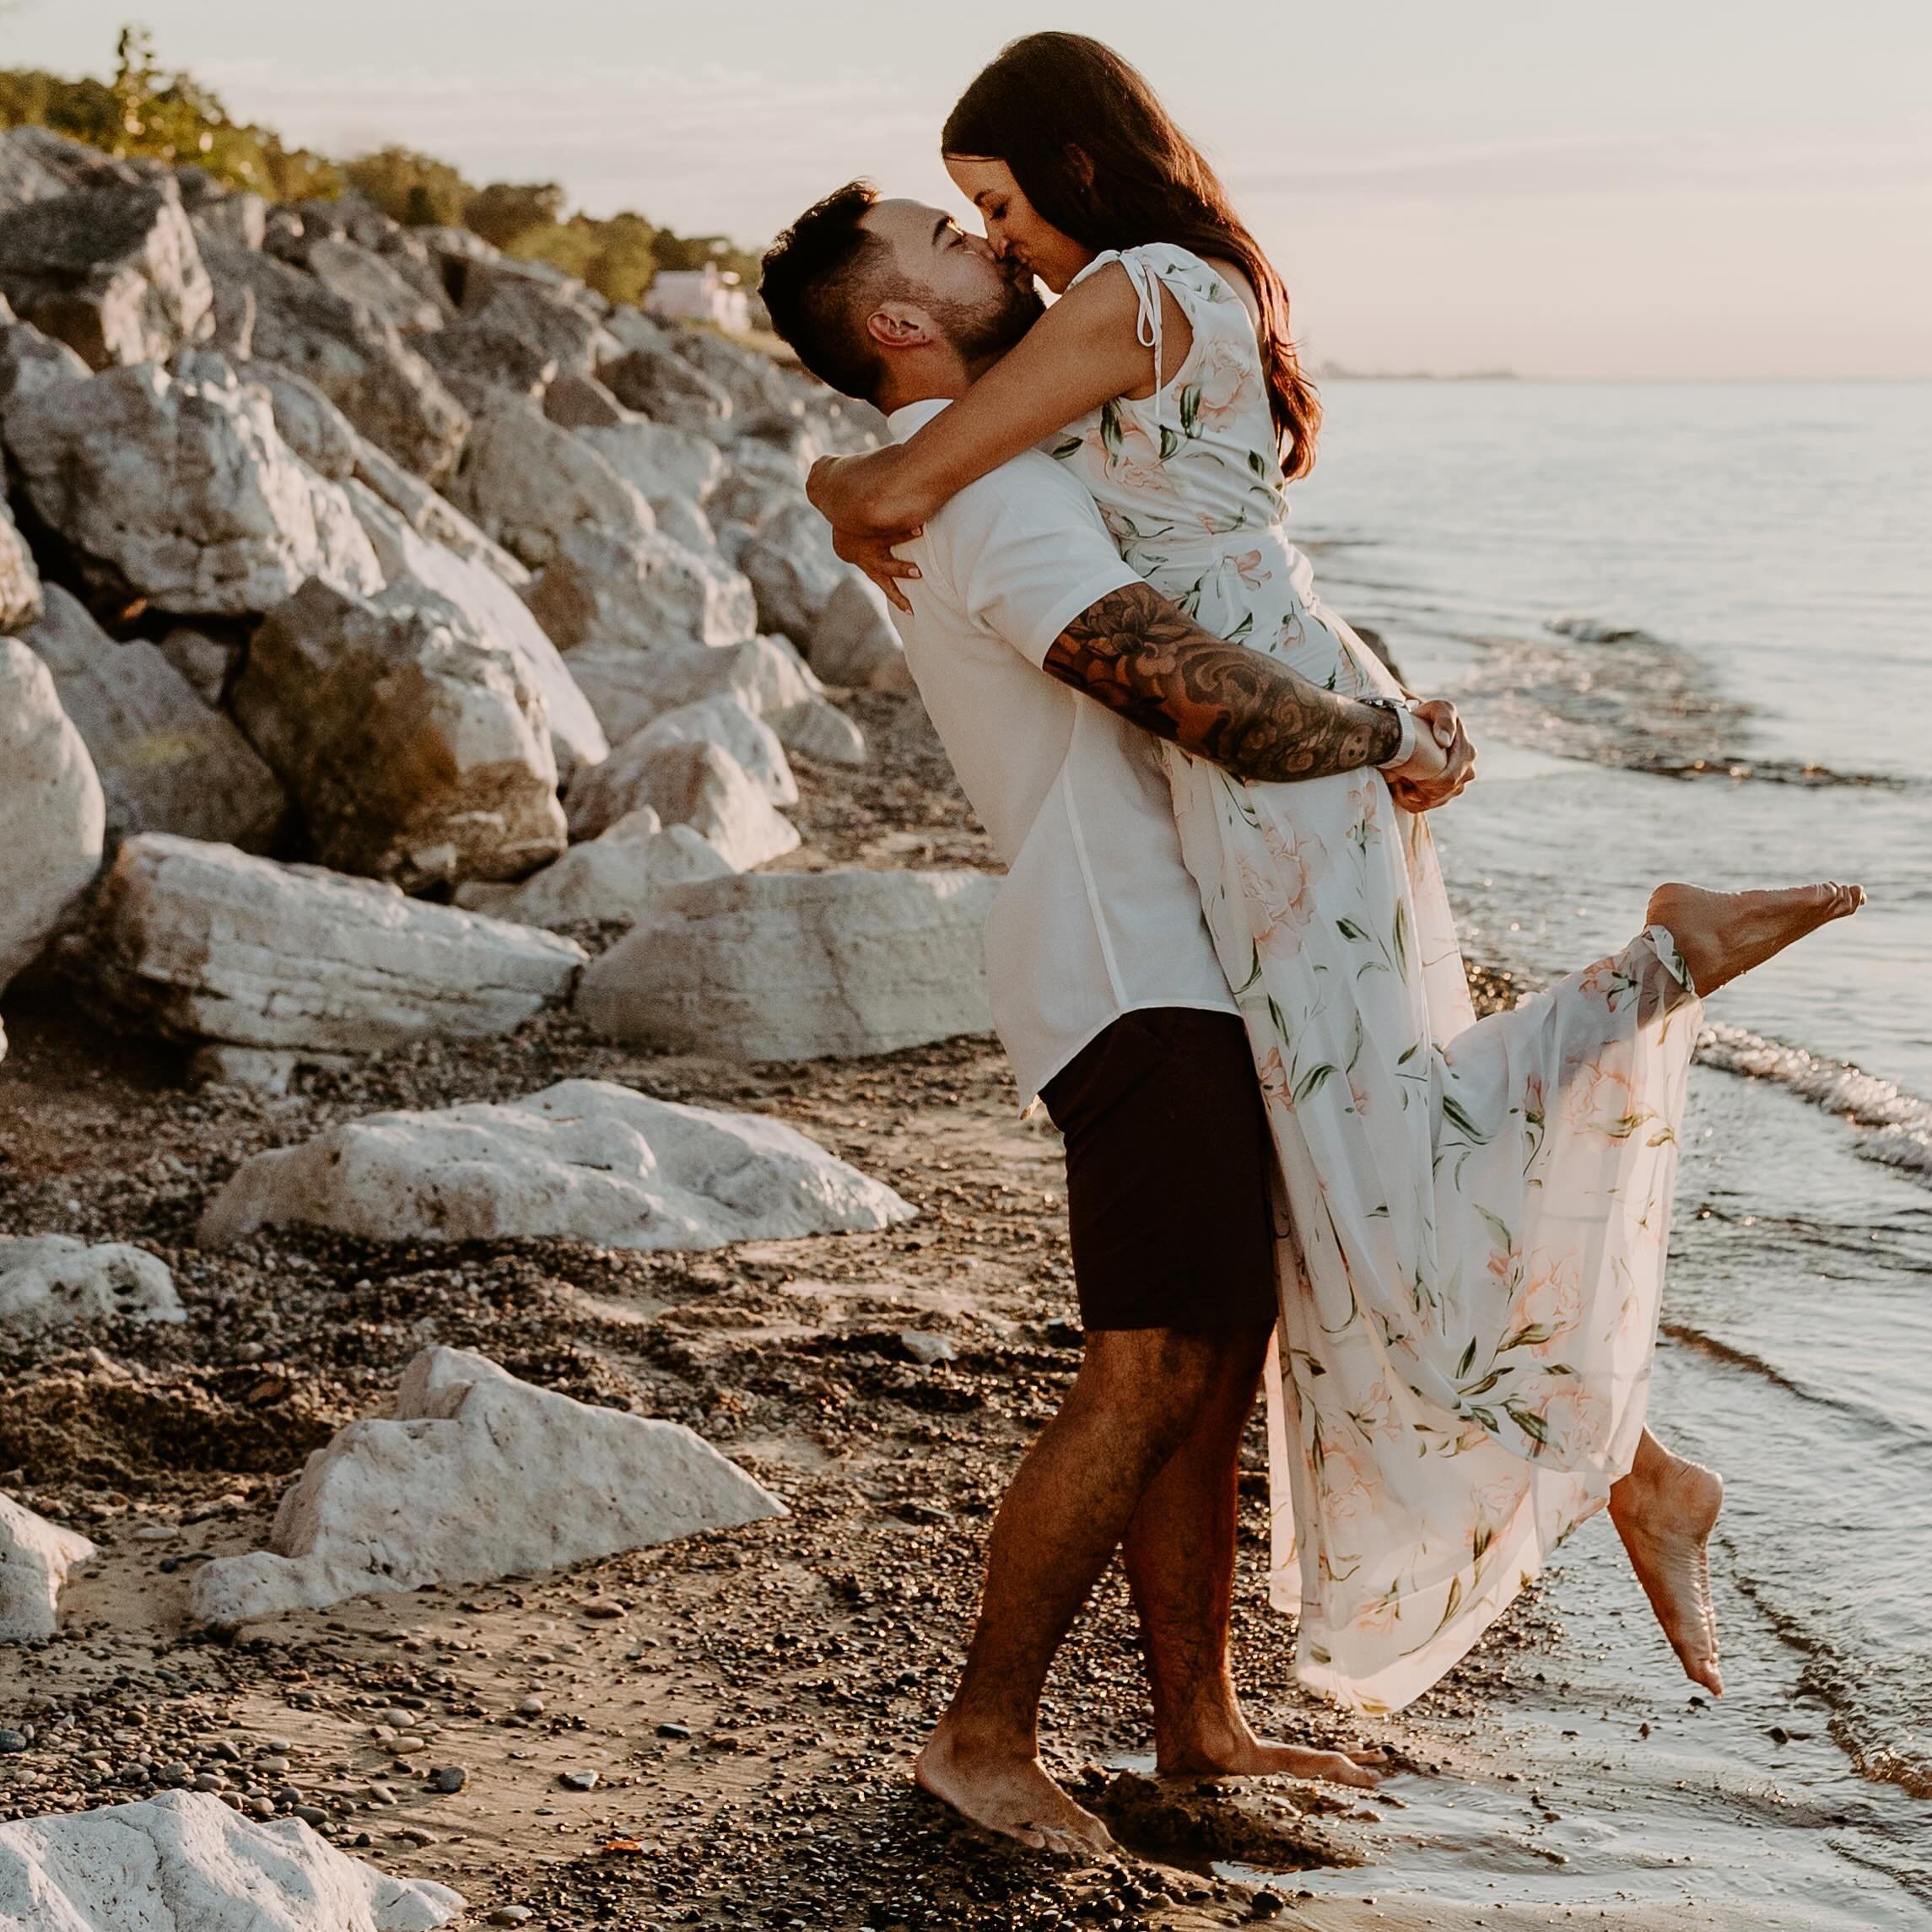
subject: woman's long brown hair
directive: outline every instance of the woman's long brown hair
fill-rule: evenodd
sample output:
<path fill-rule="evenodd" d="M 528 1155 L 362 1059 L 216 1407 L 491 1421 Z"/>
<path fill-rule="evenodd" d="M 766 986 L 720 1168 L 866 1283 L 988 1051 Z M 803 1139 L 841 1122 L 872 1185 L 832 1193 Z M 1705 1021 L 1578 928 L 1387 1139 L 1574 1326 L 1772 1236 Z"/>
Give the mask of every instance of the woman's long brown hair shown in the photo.
<path fill-rule="evenodd" d="M 1098 40 L 1067 32 L 1039 32 L 1012 41 L 971 83 L 945 122 L 941 147 L 947 155 L 1004 161 L 1033 208 L 1053 226 L 1096 253 L 1163 241 L 1237 263 L 1253 286 L 1260 308 L 1260 348 L 1286 475 L 1296 478 L 1312 468 L 1320 409 L 1314 389 L 1303 374 L 1290 333 L 1288 297 L 1282 279 L 1238 215 L 1213 170 L 1174 123 L 1140 73 Z"/>

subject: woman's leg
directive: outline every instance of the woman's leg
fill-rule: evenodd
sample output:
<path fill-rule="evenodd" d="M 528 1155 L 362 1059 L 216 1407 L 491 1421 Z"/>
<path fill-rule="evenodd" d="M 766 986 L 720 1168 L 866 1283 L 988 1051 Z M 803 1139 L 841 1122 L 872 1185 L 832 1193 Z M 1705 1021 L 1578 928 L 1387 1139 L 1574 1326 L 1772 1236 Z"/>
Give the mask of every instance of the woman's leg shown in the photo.
<path fill-rule="evenodd" d="M 1852 915 L 1865 903 L 1863 888 L 1828 882 L 1778 890 L 1720 893 L 1681 883 L 1661 884 L 1651 896 L 1646 922 L 1669 928 L 1698 994 L 1705 997 L 1827 922 Z"/>
<path fill-rule="evenodd" d="M 1723 1695 L 1715 1619 L 1708 1592 L 1708 1541 L 1721 1510 L 1724 1484 L 1715 1472 L 1670 1453 L 1649 1429 L 1643 1431 L 1631 1471 L 1611 1487 L 1609 1512 L 1665 1634 L 1689 1676 L 1718 1696 Z"/>

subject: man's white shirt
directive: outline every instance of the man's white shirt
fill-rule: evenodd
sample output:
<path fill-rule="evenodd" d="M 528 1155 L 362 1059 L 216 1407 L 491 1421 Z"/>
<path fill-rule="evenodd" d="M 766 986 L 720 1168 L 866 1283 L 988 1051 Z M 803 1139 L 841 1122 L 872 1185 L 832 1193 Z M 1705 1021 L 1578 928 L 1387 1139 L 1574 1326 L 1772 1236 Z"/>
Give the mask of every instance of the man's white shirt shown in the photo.
<path fill-rule="evenodd" d="M 1153 739 L 1039 668 L 1056 638 L 1082 610 L 1139 578 L 1117 553 L 1088 493 L 1048 456 L 1028 451 L 955 494 L 903 553 L 918 563 L 921 578 L 904 584 L 914 613 L 894 613 L 910 671 L 969 798 L 1009 870 L 985 928 L 990 1010 L 1023 1095 L 1032 1096 L 1104 1028 L 1126 1012 L 1159 1006 L 1237 1011 L 1212 946 L 1195 884 L 1184 865 L 1168 786 Z M 902 442 L 947 405 L 936 398 L 894 411 L 888 425 Z"/>

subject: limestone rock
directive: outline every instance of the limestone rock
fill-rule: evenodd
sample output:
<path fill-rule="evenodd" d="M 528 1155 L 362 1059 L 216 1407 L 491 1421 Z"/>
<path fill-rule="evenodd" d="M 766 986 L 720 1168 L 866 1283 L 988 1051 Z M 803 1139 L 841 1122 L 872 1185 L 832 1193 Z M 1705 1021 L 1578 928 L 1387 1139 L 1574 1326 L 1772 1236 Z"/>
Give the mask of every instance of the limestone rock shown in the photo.
<path fill-rule="evenodd" d="M 619 343 L 603 328 L 601 321 L 564 294 L 522 274 L 504 273 L 500 265 L 494 264 L 466 278 L 462 306 L 462 324 L 519 339 L 554 364 L 560 373 L 594 375 L 600 363 L 622 353 Z"/>
<path fill-rule="evenodd" d="M 457 889 L 456 902 L 466 909 L 526 925 L 556 927 L 582 920 L 635 922 L 654 909 L 664 888 L 730 874 L 733 868 L 715 846 L 688 824 L 662 828 L 656 812 L 645 806 L 624 816 L 595 837 L 573 846 L 557 861 L 515 886 L 471 883 Z"/>
<path fill-rule="evenodd" d="M 791 706 L 765 714 L 788 752 L 830 764 L 861 767 L 870 760 L 864 733 L 855 721 L 825 699 L 814 696 Z"/>
<path fill-rule="evenodd" d="M 16 640 L 0 637 L 0 990 L 36 956 L 77 904 L 99 871 L 103 850 L 105 807 L 102 790 L 84 741 L 61 705 L 51 672 L 34 651 Z"/>
<path fill-rule="evenodd" d="M 346 239 L 324 239 L 314 242 L 306 251 L 305 267 L 327 289 L 362 310 L 377 321 L 401 329 L 436 329 L 444 320 L 445 310 L 423 294 L 380 256 Z"/>
<path fill-rule="evenodd" d="M 218 710 L 222 705 L 229 679 L 242 653 L 240 645 L 189 625 L 176 625 L 163 637 L 158 647 L 163 658 L 175 669 L 206 705 Z"/>
<path fill-rule="evenodd" d="M 448 326 L 411 337 L 412 345 L 473 417 L 488 413 L 510 402 L 541 402 L 559 375 L 557 361 L 521 337 L 475 321 L 460 320 Z"/>
<path fill-rule="evenodd" d="M 598 375 L 624 405 L 661 423 L 701 431 L 730 417 L 735 407 L 730 396 L 711 379 L 670 351 L 645 346 L 634 348 L 598 368 Z"/>
<path fill-rule="evenodd" d="M 749 581 L 715 555 L 701 555 L 655 529 L 617 529 L 591 522 L 566 531 L 529 597 L 532 610 L 544 629 L 568 653 L 585 645 L 621 645 L 651 652 L 693 642 L 709 647 L 741 643 L 755 634 L 755 607 Z"/>
<path fill-rule="evenodd" d="M 0 321 L 0 417 L 43 389 L 89 379 L 93 372 L 73 349 L 23 321 Z"/>
<path fill-rule="evenodd" d="M 718 558 L 720 562 L 726 562 L 720 550 L 715 530 L 704 509 L 688 496 L 663 494 L 650 499 L 660 533 L 672 539 L 701 556 Z"/>
<path fill-rule="evenodd" d="M 744 1060 L 791 1060 L 873 1055 L 949 1037 L 990 1032 L 980 933 L 997 886 L 993 877 L 968 871 L 873 872 L 841 869 L 816 873 L 751 875 L 667 891 L 661 908 L 591 967 L 579 988 L 577 1012 L 594 1029 L 612 1038 Z"/>
<path fill-rule="evenodd" d="M 57 1526 L 4 1495 L 0 1495 L 0 1642 L 35 1642 L 53 1635 L 58 1626 L 58 1596 L 69 1570 L 93 1558 L 99 1552 L 89 1540 Z M 6 1913 L 6 1852 L 0 1843 L 0 1914 Z M 30 1922 L 24 1917 L 12 1922 L 24 1928 Z M 0 1927 L 9 1922 L 0 1916 Z M 6 1828 L 0 1826 L 0 1842 Z"/>
<path fill-rule="evenodd" d="M 492 412 L 477 421 L 450 494 L 488 533 L 534 569 L 553 559 L 569 535 L 579 525 L 602 525 L 626 537 L 651 534 L 655 521 L 645 498 L 586 442 L 530 409 L 512 405 Z"/>
<path fill-rule="evenodd" d="M 577 431 L 656 507 L 661 500 L 682 499 L 702 503 L 725 476 L 726 461 L 715 443 L 706 437 L 666 424 L 636 419 L 606 426 L 581 426 Z"/>
<path fill-rule="evenodd" d="M 313 580 L 273 613 L 256 633 L 229 699 L 235 719 L 298 803 L 316 856 L 340 871 L 394 881 L 409 889 L 469 878 L 514 879 L 557 856 L 567 840 L 542 696 L 513 651 L 483 636 L 455 605 L 407 582 L 365 602 Z"/>
<path fill-rule="evenodd" d="M 596 376 L 568 370 L 555 376 L 544 391 L 542 399 L 546 418 L 564 427 L 576 429 L 613 427 L 639 421 Z"/>
<path fill-rule="evenodd" d="M 23 1330 L 36 1330 L 73 1321 L 120 1317 L 132 1319 L 180 1323 L 186 1319 L 168 1268 L 159 1258 L 138 1248 L 119 1243 L 88 1244 L 72 1236 L 0 1238 L 0 1324 Z"/>
<path fill-rule="evenodd" d="M 181 614 L 262 613 L 274 607 L 313 576 L 359 591 L 380 588 L 380 572 L 338 490 L 305 468 L 278 437 L 267 392 L 238 382 L 221 359 L 206 353 L 189 359 L 180 380 L 152 365 L 110 370 L 84 383 L 51 386 L 6 409 L 5 442 L 39 517 L 63 539 L 87 580 L 105 594 L 139 600 Z"/>
<path fill-rule="evenodd" d="M 354 478 L 393 509 L 416 533 L 471 560 L 482 563 L 513 589 L 521 591 L 532 581 L 530 570 L 441 495 L 364 439 L 357 453 Z"/>
<path fill-rule="evenodd" d="M 42 588 L 36 564 L 4 500 L 0 499 L 0 633 L 16 631 L 38 619 L 44 611 Z"/>
<path fill-rule="evenodd" d="M 791 386 L 795 380 L 769 357 L 732 343 L 710 331 L 682 328 L 672 334 L 670 343 L 672 353 L 706 377 L 732 400 L 737 413 L 747 415 L 767 410 L 791 416 L 801 407 Z"/>
<path fill-rule="evenodd" d="M 469 429 L 468 416 L 421 357 L 395 331 L 307 275 L 269 255 L 209 238 L 202 249 L 217 294 L 218 339 L 232 342 L 240 329 L 240 310 L 249 311 L 252 353 L 309 379 L 338 407 L 359 431 L 406 468 L 438 486 L 451 475 Z"/>
<path fill-rule="evenodd" d="M 642 803 L 650 802 L 649 772 L 659 748 L 672 744 L 712 743 L 728 752 L 774 804 L 794 804 L 799 796 L 796 781 L 774 731 L 735 693 L 728 692 L 667 711 L 623 742 L 605 761 L 576 775 L 566 792 L 566 812 L 573 837 L 593 837 Z"/>
<path fill-rule="evenodd" d="M 0 214 L 0 286 L 21 317 L 72 346 L 94 368 L 166 360 L 180 348 L 204 340 L 213 332 L 213 290 L 178 190 L 170 177 L 154 185 L 104 186 L 35 201 Z"/>
<path fill-rule="evenodd" d="M 10 209 L 68 192 L 69 184 L 37 158 L 29 147 L 17 142 L 14 131 L 0 132 L 0 208 Z"/>
<path fill-rule="evenodd" d="M 337 1849 L 297 1817 L 256 1823 L 209 1793 L 170 1790 L 146 1801 L 14 1821 L 0 1826 L 0 1926 L 7 1932 L 429 1932 L 453 1920 L 464 1909 L 461 1895 L 433 1881 L 393 1878 Z"/>
<path fill-rule="evenodd" d="M 359 482 L 350 482 L 348 496 L 391 587 L 418 585 L 451 602 L 470 621 L 480 638 L 510 651 L 543 699 L 555 763 L 560 779 L 603 759 L 610 747 L 588 700 L 574 680 L 557 648 L 515 590 L 481 556 L 465 556 L 416 532 L 399 513 Z"/>
<path fill-rule="evenodd" d="M 833 551 L 831 527 L 802 495 L 768 517 L 738 559 L 756 592 L 759 629 L 780 633 L 800 642 L 811 639 L 818 620 L 848 570 Z"/>
<path fill-rule="evenodd" d="M 300 1053 L 365 1054 L 424 1038 L 479 1038 L 507 1033 L 568 993 L 586 956 L 579 946 L 558 936 L 403 897 L 394 887 L 245 855 L 231 849 L 162 835 L 143 835 L 124 844 L 100 893 L 84 934 L 69 944 L 90 985 L 116 1015 L 174 1038 Z"/>
<path fill-rule="evenodd" d="M 269 1552 L 217 1560 L 197 1569 L 191 1591 L 192 1615 L 219 1625 L 438 1582 L 483 1581 L 509 1573 L 531 1573 L 786 1513 L 777 1498 L 684 1427 L 590 1405 L 516 1379 L 484 1357 L 437 1346 L 419 1353 L 405 1371 L 391 1418 L 353 1422 L 315 1454 L 278 1509 Z M 565 1126 L 535 1113 L 536 1095 L 522 1107 L 544 1152 L 573 1127 L 582 1145 L 656 1170 L 641 1134 L 621 1115 L 604 1114 Z M 612 1201 L 624 1190 L 622 1177 L 568 1166 L 551 1181 L 580 1184 L 585 1202 Z M 569 1082 L 548 1092 L 561 1113 L 578 1088 L 615 1092 L 643 1106 L 665 1106 L 596 1082 Z M 651 1214 L 650 1195 L 637 1186 L 610 1220 Z M 519 1131 L 505 1125 L 450 1128 L 457 1137 Z M 488 1182 L 478 1173 L 469 1190 L 480 1208 Z M 728 1136 L 712 1157 L 743 1158 Z M 515 1114 L 518 1109 L 471 1109 L 456 1114 Z M 687 1140 L 713 1138 L 699 1128 Z"/>
<path fill-rule="evenodd" d="M 286 815 L 287 800 L 280 784 L 229 718 L 210 708 L 157 645 L 140 639 L 116 644 L 66 591 L 49 586 L 45 617 L 22 634 L 51 672 L 62 708 L 86 744 L 105 794 L 110 842 L 141 832 L 165 832 L 262 851 L 272 846 Z"/>
<path fill-rule="evenodd" d="M 256 359 L 246 364 L 246 380 L 267 391 L 276 430 L 289 448 L 316 474 L 330 481 L 345 482 L 355 475 L 363 439 L 334 403 L 312 382 L 267 360 Z"/>
<path fill-rule="evenodd" d="M 707 742 L 658 742 L 648 747 L 630 767 L 633 782 L 626 788 L 630 810 L 648 804 L 666 824 L 690 826 L 715 848 L 735 872 L 747 870 L 796 850 L 801 840 L 795 826 L 773 807 L 759 783 L 721 746 Z"/>
<path fill-rule="evenodd" d="M 909 695 L 916 689 L 905 664 L 903 649 L 884 595 L 863 575 L 855 571 L 845 575 L 833 590 L 811 629 L 807 656 L 815 672 L 830 684 Z"/>

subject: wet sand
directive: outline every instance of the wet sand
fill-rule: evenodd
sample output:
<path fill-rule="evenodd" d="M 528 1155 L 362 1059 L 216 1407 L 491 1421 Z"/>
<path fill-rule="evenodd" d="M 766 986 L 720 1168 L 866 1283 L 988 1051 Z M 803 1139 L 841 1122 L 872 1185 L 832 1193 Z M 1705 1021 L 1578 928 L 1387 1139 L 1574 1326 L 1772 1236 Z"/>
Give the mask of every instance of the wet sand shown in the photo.
<path fill-rule="evenodd" d="M 1389 1747 L 1400 1770 L 1373 1799 L 1278 1780 L 1170 1789 L 1145 1774 L 1149 1720 L 1123 1582 L 1110 1573 L 1057 1666 L 1045 1711 L 1049 1760 L 1131 1847 L 1115 1864 L 1079 1870 L 968 1830 L 909 1786 L 910 1757 L 952 1686 L 991 1511 L 1025 1442 L 1052 1409 L 1077 1357 L 1055 1137 L 1024 1120 L 996 1045 L 963 1040 L 869 1061 L 746 1068 L 608 1048 L 553 1016 L 507 1042 L 417 1051 L 278 1099 L 181 1087 L 172 1051 L 105 1039 L 55 999 L 8 1002 L 13 1057 L 0 1066 L 0 1228 L 139 1241 L 170 1263 L 191 1316 L 180 1330 L 102 1324 L 0 1352 L 0 1487 L 103 1546 L 69 1589 L 64 1630 L 48 1644 L 0 1650 L 0 1726 L 33 1727 L 28 1748 L 0 1756 L 0 1816 L 111 1803 L 195 1775 L 283 1813 L 300 1805 L 381 1866 L 456 1885 L 478 1921 L 516 1907 L 537 1927 L 989 1928 L 1103 1925 L 1868 1927 L 1927 1924 L 1925 1911 L 1844 1852 L 1872 1795 L 1792 1699 L 1798 1669 L 1741 1599 L 1726 1595 L 1726 1703 L 1694 1708 L 1600 1522 L 1450 1678 L 1398 1720 L 1369 1727 L 1314 1703 L 1292 1681 L 1292 1627 L 1260 1602 L 1266 1479 L 1258 1433 L 1246 1460 L 1237 1674 L 1256 1717 L 1277 1735 Z M 789 1517 L 543 1577 L 369 1598 L 217 1638 L 181 1627 L 192 1562 L 263 1543 L 276 1499 L 308 1452 L 351 1417 L 382 1409 L 408 1357 L 430 1341 L 470 1347 L 572 1395 L 688 1422 L 786 1498 Z M 389 1245 L 279 1233 L 215 1256 L 192 1245 L 196 1214 L 240 1158 L 374 1107 L 515 1097 L 567 1074 L 623 1080 L 658 1095 L 772 1112 L 902 1191 L 923 1218 L 887 1233 L 647 1257 L 552 1242 Z M 872 774 L 801 769 L 804 864 L 990 862 L 931 743 L 889 699 L 860 705 L 882 758 Z M 899 1338 L 907 1330 L 945 1336 L 955 1359 L 923 1367 Z"/>

